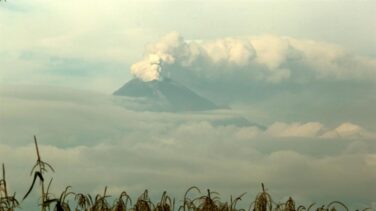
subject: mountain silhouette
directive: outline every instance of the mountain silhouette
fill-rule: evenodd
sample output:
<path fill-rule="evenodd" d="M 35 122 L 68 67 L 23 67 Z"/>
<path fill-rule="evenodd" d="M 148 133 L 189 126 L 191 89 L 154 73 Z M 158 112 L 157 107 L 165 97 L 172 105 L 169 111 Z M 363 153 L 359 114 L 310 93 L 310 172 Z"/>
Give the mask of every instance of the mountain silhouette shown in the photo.
<path fill-rule="evenodd" d="M 119 89 L 112 94 L 119 96 L 124 96 L 136 98 L 142 98 L 146 103 L 153 104 L 149 108 L 155 108 L 151 110 L 170 111 L 199 111 L 217 109 L 218 107 L 214 103 L 207 99 L 195 93 L 195 92 L 181 84 L 169 78 L 164 78 L 159 80 L 147 81 L 143 81 L 137 78 L 131 80 L 125 84 Z"/>

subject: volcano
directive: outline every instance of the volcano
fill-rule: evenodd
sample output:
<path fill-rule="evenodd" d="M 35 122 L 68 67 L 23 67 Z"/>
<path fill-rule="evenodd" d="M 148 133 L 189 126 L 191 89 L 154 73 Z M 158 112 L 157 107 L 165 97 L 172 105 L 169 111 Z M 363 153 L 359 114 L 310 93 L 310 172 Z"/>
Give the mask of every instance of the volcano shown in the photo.
<path fill-rule="evenodd" d="M 169 78 L 164 78 L 159 80 L 145 81 L 136 78 L 131 80 L 124 85 L 119 89 L 112 94 L 119 96 L 125 96 L 135 98 L 142 99 L 144 103 L 148 103 L 152 106 L 148 106 L 148 108 L 156 108 L 151 110 L 170 111 L 200 111 L 216 109 L 219 108 L 214 103 L 207 99 L 195 93 L 195 92 L 181 84 Z"/>

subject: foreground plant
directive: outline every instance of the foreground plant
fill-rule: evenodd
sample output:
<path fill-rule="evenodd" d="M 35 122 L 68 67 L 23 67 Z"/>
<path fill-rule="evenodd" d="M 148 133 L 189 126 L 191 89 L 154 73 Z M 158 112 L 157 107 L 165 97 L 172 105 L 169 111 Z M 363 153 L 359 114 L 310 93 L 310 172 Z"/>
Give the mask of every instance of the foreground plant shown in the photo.
<path fill-rule="evenodd" d="M 107 198 L 111 196 L 107 195 L 107 185 L 104 190 L 104 191 L 103 195 L 97 194 L 94 200 L 92 198 L 90 195 L 88 195 L 90 202 L 92 204 L 92 208 L 91 206 L 90 211 L 109 211 L 112 209 L 107 200 Z"/>
<path fill-rule="evenodd" d="M 154 205 L 151 201 L 148 195 L 148 190 L 145 190 L 143 194 L 140 196 L 139 197 L 133 209 L 133 210 L 138 211 L 150 211 L 154 210 Z"/>
<path fill-rule="evenodd" d="M 29 189 L 23 198 L 23 200 L 26 199 L 32 190 L 34 186 L 37 179 L 39 179 L 41 186 L 41 209 L 42 211 L 46 211 L 46 209 L 44 205 L 45 203 L 48 199 L 45 188 L 44 183 L 44 179 L 43 174 L 48 172 L 48 168 L 49 169 L 53 172 L 54 172 L 54 170 L 52 166 L 46 162 L 42 161 L 39 151 L 37 140 L 35 135 L 34 140 L 36 151 L 37 156 L 37 160 L 31 171 L 30 175 L 34 175 L 32 183 Z"/>
<path fill-rule="evenodd" d="M 221 204 L 220 203 L 218 193 L 214 192 L 211 192 L 208 188 L 207 193 L 207 195 L 201 196 L 199 199 L 200 203 L 198 207 L 198 210 L 203 211 L 219 211 L 220 209 Z"/>
<path fill-rule="evenodd" d="M 15 192 L 13 195 L 9 196 L 7 186 L 6 179 L 5 166 L 3 162 L 2 167 L 2 178 L 0 181 L 0 211 L 12 211 L 17 207 L 19 206 L 19 203 L 15 197 Z"/>
<path fill-rule="evenodd" d="M 275 210 L 278 211 L 296 211 L 295 205 L 295 201 L 290 197 L 289 198 L 285 203 L 281 203 L 277 204 Z M 304 207 L 299 207 L 298 210 L 302 208 Z"/>
<path fill-rule="evenodd" d="M 232 196 L 230 201 L 230 203 L 231 201 L 230 206 L 229 210 L 231 211 L 235 211 L 237 210 L 236 206 L 237 204 L 242 198 L 246 193 L 244 193 L 240 195 L 233 200 L 232 201 Z M 243 210 L 245 209 L 240 209 Z"/>
<path fill-rule="evenodd" d="M 328 210 L 332 210 L 332 209 L 336 210 L 336 205 L 341 207 L 345 209 L 347 211 L 349 211 L 348 207 L 343 203 L 339 201 L 334 201 L 330 203 L 326 206 L 327 211 Z"/>
<path fill-rule="evenodd" d="M 67 202 L 66 198 L 70 195 L 74 195 L 74 193 L 70 191 L 69 192 L 70 186 L 67 186 L 63 192 L 61 193 L 59 198 L 51 198 L 53 199 L 47 198 L 45 202 L 44 200 L 43 207 L 48 207 L 48 210 L 50 210 L 50 208 L 51 204 L 55 203 L 54 210 L 59 211 L 70 211 L 69 203 Z M 48 196 L 48 193 L 47 194 Z"/>
<path fill-rule="evenodd" d="M 195 204 L 194 204 L 193 200 L 191 200 L 188 196 L 189 192 L 193 191 L 191 190 L 195 190 L 199 193 L 201 193 L 200 189 L 198 187 L 194 186 L 193 186 L 189 188 L 188 188 L 184 195 L 183 203 L 184 204 L 179 207 L 178 211 L 183 210 L 183 211 L 190 210 L 195 210 L 196 208 Z"/>
<path fill-rule="evenodd" d="M 76 207 L 75 210 L 78 211 L 85 211 L 89 210 L 90 206 L 92 205 L 90 200 L 88 196 L 89 195 L 86 195 L 81 193 L 77 193 L 75 196 L 76 203 Z"/>
<path fill-rule="evenodd" d="M 172 199 L 168 196 L 166 191 L 164 191 L 162 195 L 161 199 L 159 203 L 157 203 L 157 205 L 155 209 L 155 211 L 173 211 L 175 206 L 175 200 L 170 200 Z"/>
<path fill-rule="evenodd" d="M 119 199 L 115 200 L 113 207 L 113 211 L 127 211 L 128 209 L 128 203 L 129 201 L 131 207 L 132 205 L 132 201 L 129 195 L 124 191 L 120 194 Z"/>
<path fill-rule="evenodd" d="M 263 183 L 261 183 L 262 187 L 262 192 L 261 192 L 257 195 L 255 200 L 251 204 L 249 208 L 250 211 L 253 205 L 253 211 L 267 211 L 267 210 L 271 211 L 272 209 L 272 199 L 270 194 L 265 191 L 265 188 Z"/>

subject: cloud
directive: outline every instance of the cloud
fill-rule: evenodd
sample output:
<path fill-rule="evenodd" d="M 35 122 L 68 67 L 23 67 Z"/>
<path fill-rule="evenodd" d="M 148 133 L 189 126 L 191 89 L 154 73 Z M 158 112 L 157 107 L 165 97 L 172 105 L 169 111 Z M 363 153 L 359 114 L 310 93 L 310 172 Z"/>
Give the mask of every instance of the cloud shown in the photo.
<path fill-rule="evenodd" d="M 367 138 L 376 137 L 375 134 L 368 131 L 367 131 L 358 125 L 348 122 L 344 122 L 346 123 L 343 123 L 336 128 L 325 133 L 322 137 L 327 138 Z"/>
<path fill-rule="evenodd" d="M 298 137 L 332 139 L 371 139 L 376 137 L 374 133 L 370 132 L 358 125 L 349 122 L 341 123 L 340 125 L 333 129 L 326 127 L 321 123 L 317 122 L 297 123 L 298 122 L 288 124 L 283 122 L 275 122 L 266 129 L 265 134 L 274 137 Z"/>
<path fill-rule="evenodd" d="M 8 123 L 0 128 L 0 132 L 3 140 L 0 144 L 0 159 L 6 164 L 11 190 L 21 195 L 30 183 L 29 170 L 35 159 L 32 135 L 37 134 L 43 159 L 55 166 L 56 172 L 47 175 L 54 177 L 52 192 L 61 191 L 67 185 L 72 185 L 75 192 L 90 192 L 101 191 L 106 184 L 112 196 L 124 190 L 136 196 L 147 187 L 152 193 L 152 197 L 157 198 L 164 189 L 176 196 L 182 195 L 182 190 L 192 185 L 208 188 L 221 192 L 223 197 L 248 191 L 247 200 L 254 197 L 260 182 L 264 182 L 276 200 L 291 195 L 304 203 L 333 199 L 338 199 L 350 203 L 359 203 L 363 206 L 373 200 L 374 190 L 367 188 L 374 183 L 376 172 L 374 163 L 375 153 L 374 137 L 360 136 L 352 136 L 360 131 L 367 134 L 365 129 L 353 123 L 342 123 L 334 127 L 318 122 L 276 122 L 266 125 L 266 129 L 250 124 L 235 124 L 233 120 L 238 115 L 247 116 L 243 111 L 216 111 L 192 113 L 166 113 L 133 111 L 119 105 L 112 96 L 88 92 L 58 88 L 2 87 L 0 94 L 2 101 L 2 122 Z M 343 135 L 330 137 L 323 135 L 337 129 Z M 25 203 L 34 203 L 34 199 Z M 296 180 L 297 171 L 300 179 Z M 361 172 L 360 180 L 357 172 Z M 352 188 L 352 192 L 344 191 Z"/>
<path fill-rule="evenodd" d="M 95 93 L 61 88 L 43 87 L 36 88 L 28 86 L 23 87 L 9 86 L 2 86 L 0 93 L 2 97 L 2 121 L 7 122 L 0 129 L 1 133 L 8 138 L 15 145 L 28 143 L 28 135 L 33 134 L 42 134 L 46 135 L 45 139 L 54 139 L 53 144 L 61 147 L 75 145 L 75 140 L 80 139 L 81 145 L 96 144 L 116 134 L 117 138 L 111 141 L 118 142 L 125 136 L 130 141 L 136 141 L 137 137 L 146 135 L 152 139 L 159 138 L 164 138 L 166 142 L 173 144 L 177 140 L 186 140 L 186 144 L 192 142 L 188 139 L 198 140 L 216 137 L 220 140 L 225 139 L 243 141 L 270 138 L 291 138 L 354 139 L 365 139 L 375 137 L 373 133 L 354 123 L 341 123 L 337 126 L 329 126 L 319 122 L 296 122 L 292 121 L 276 122 L 272 117 L 268 117 L 270 122 L 263 127 L 258 124 L 251 124 L 247 119 L 257 123 L 265 121 L 265 113 L 256 110 L 249 114 L 245 111 L 231 110 L 223 110 L 193 113 L 165 113 L 147 112 L 141 109 L 146 107 L 145 102 L 130 98 L 121 98 Z M 25 131 L 21 134 L 17 131 Z"/>
<path fill-rule="evenodd" d="M 313 80 L 331 79 L 338 80 L 354 79 L 358 80 L 372 80 L 376 79 L 376 60 L 371 58 L 355 56 L 350 54 L 342 48 L 332 44 L 316 41 L 271 35 L 267 35 L 251 37 L 230 37 L 212 40 L 192 41 L 187 41 L 178 32 L 173 32 L 164 36 L 156 42 L 149 45 L 145 51 L 145 58 L 131 66 L 131 72 L 132 74 L 146 81 L 158 79 L 161 75 L 178 74 L 176 69 L 182 69 L 189 74 L 195 75 L 199 78 L 226 77 L 243 74 L 247 77 L 249 81 L 258 80 L 275 83 L 287 80 L 300 80 L 304 79 Z"/>
<path fill-rule="evenodd" d="M 87 0 L 76 2 L 72 1 L 54 2 L 43 0 L 29 1 L 21 0 L 4 3 L 0 15 L 2 21 L 0 29 L 1 47 L 0 51 L 1 77 L 2 83 L 59 85 L 100 91 L 110 93 L 131 77 L 129 71 L 131 65 L 143 61 L 136 74 L 145 73 L 144 69 L 152 69 L 142 76 L 148 80 L 158 77 L 158 69 L 156 65 L 150 67 L 147 53 L 152 52 L 162 57 L 168 56 L 177 57 L 172 65 L 170 59 L 165 58 L 162 74 L 195 80 L 219 79 L 229 81 L 235 81 L 233 85 L 254 83 L 260 81 L 279 84 L 290 80 L 298 81 L 334 79 L 347 80 L 374 80 L 375 59 L 359 56 L 358 53 L 373 56 L 375 44 L 372 30 L 367 21 L 373 19 L 374 13 L 368 3 L 346 4 L 339 2 L 326 3 L 327 12 L 321 10 L 322 5 L 313 2 L 309 3 L 311 7 L 295 4 L 287 5 L 276 2 L 272 13 L 257 13 L 271 8 L 265 3 L 240 2 L 229 4 L 225 2 L 210 2 L 199 6 L 193 2 L 186 2 L 184 8 L 179 4 L 170 4 L 165 1 L 140 2 L 115 0 L 110 3 L 97 2 L 87 9 L 87 5 L 93 2 Z M 166 39 L 157 40 L 172 29 L 176 30 L 185 36 L 166 35 Z M 316 21 L 318 17 L 333 20 L 346 17 L 348 21 Z M 88 64 L 77 67 L 71 64 L 70 59 Z M 309 29 L 300 21 L 303 17 L 311 23 Z M 145 59 L 141 56 L 146 43 L 157 48 L 146 47 L 145 52 Z M 74 71 L 81 72 L 83 68 L 88 75 L 81 77 Z M 280 13 L 278 20 L 266 21 L 274 18 L 275 11 Z M 322 12 L 324 16 L 317 17 L 312 10 Z M 69 61 L 65 63 L 53 61 L 57 58 Z M 350 30 L 353 33 L 344 33 L 338 28 Z M 35 55 L 28 59 L 24 58 L 25 53 Z M 233 16 L 231 11 L 243 11 Z M 347 16 L 343 17 L 342 11 L 347 11 Z M 268 33 L 271 35 L 251 37 Z M 213 4 L 218 9 L 213 12 Z M 338 46 L 325 42 L 335 42 Z M 343 10 L 337 11 L 339 5 Z M 218 26 L 212 27 L 214 21 Z M 311 12 L 301 12 L 307 9 Z M 362 10 L 362 15 L 356 14 Z M 345 50 L 351 48 L 354 52 Z"/>
<path fill-rule="evenodd" d="M 316 137 L 323 128 L 323 124 L 316 122 L 311 122 L 300 124 L 302 123 L 296 123 L 288 124 L 280 122 L 277 122 L 273 124 L 267 129 L 266 133 L 276 137 Z"/>

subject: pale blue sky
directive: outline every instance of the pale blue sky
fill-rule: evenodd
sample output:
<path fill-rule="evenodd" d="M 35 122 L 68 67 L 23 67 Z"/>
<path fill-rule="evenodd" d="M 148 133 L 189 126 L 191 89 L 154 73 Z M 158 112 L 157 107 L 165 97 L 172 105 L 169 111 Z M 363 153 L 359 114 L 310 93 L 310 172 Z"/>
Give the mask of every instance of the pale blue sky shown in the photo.
<path fill-rule="evenodd" d="M 109 93 L 130 77 L 129 73 L 130 65 L 141 59 L 146 44 L 157 41 L 161 37 L 172 31 L 177 31 L 187 40 L 211 40 L 232 37 L 258 36 L 268 34 L 293 37 L 299 39 L 308 39 L 336 44 L 356 55 L 375 58 L 376 48 L 376 25 L 374 21 L 376 12 L 376 1 L 209 1 L 69 1 L 54 2 L 45 0 L 26 1 L 9 1 L 0 5 L 0 28 L 1 82 L 9 84 L 37 84 L 60 85 Z M 93 81 L 101 84 L 101 88 L 92 86 Z M 84 71 L 86 75 L 85 79 L 79 77 Z M 64 80 L 60 82 L 56 75 L 60 75 Z M 81 68 L 75 74 L 77 64 Z M 70 61 L 70 64 L 57 61 Z M 61 68 L 67 71 L 62 73 Z"/>

